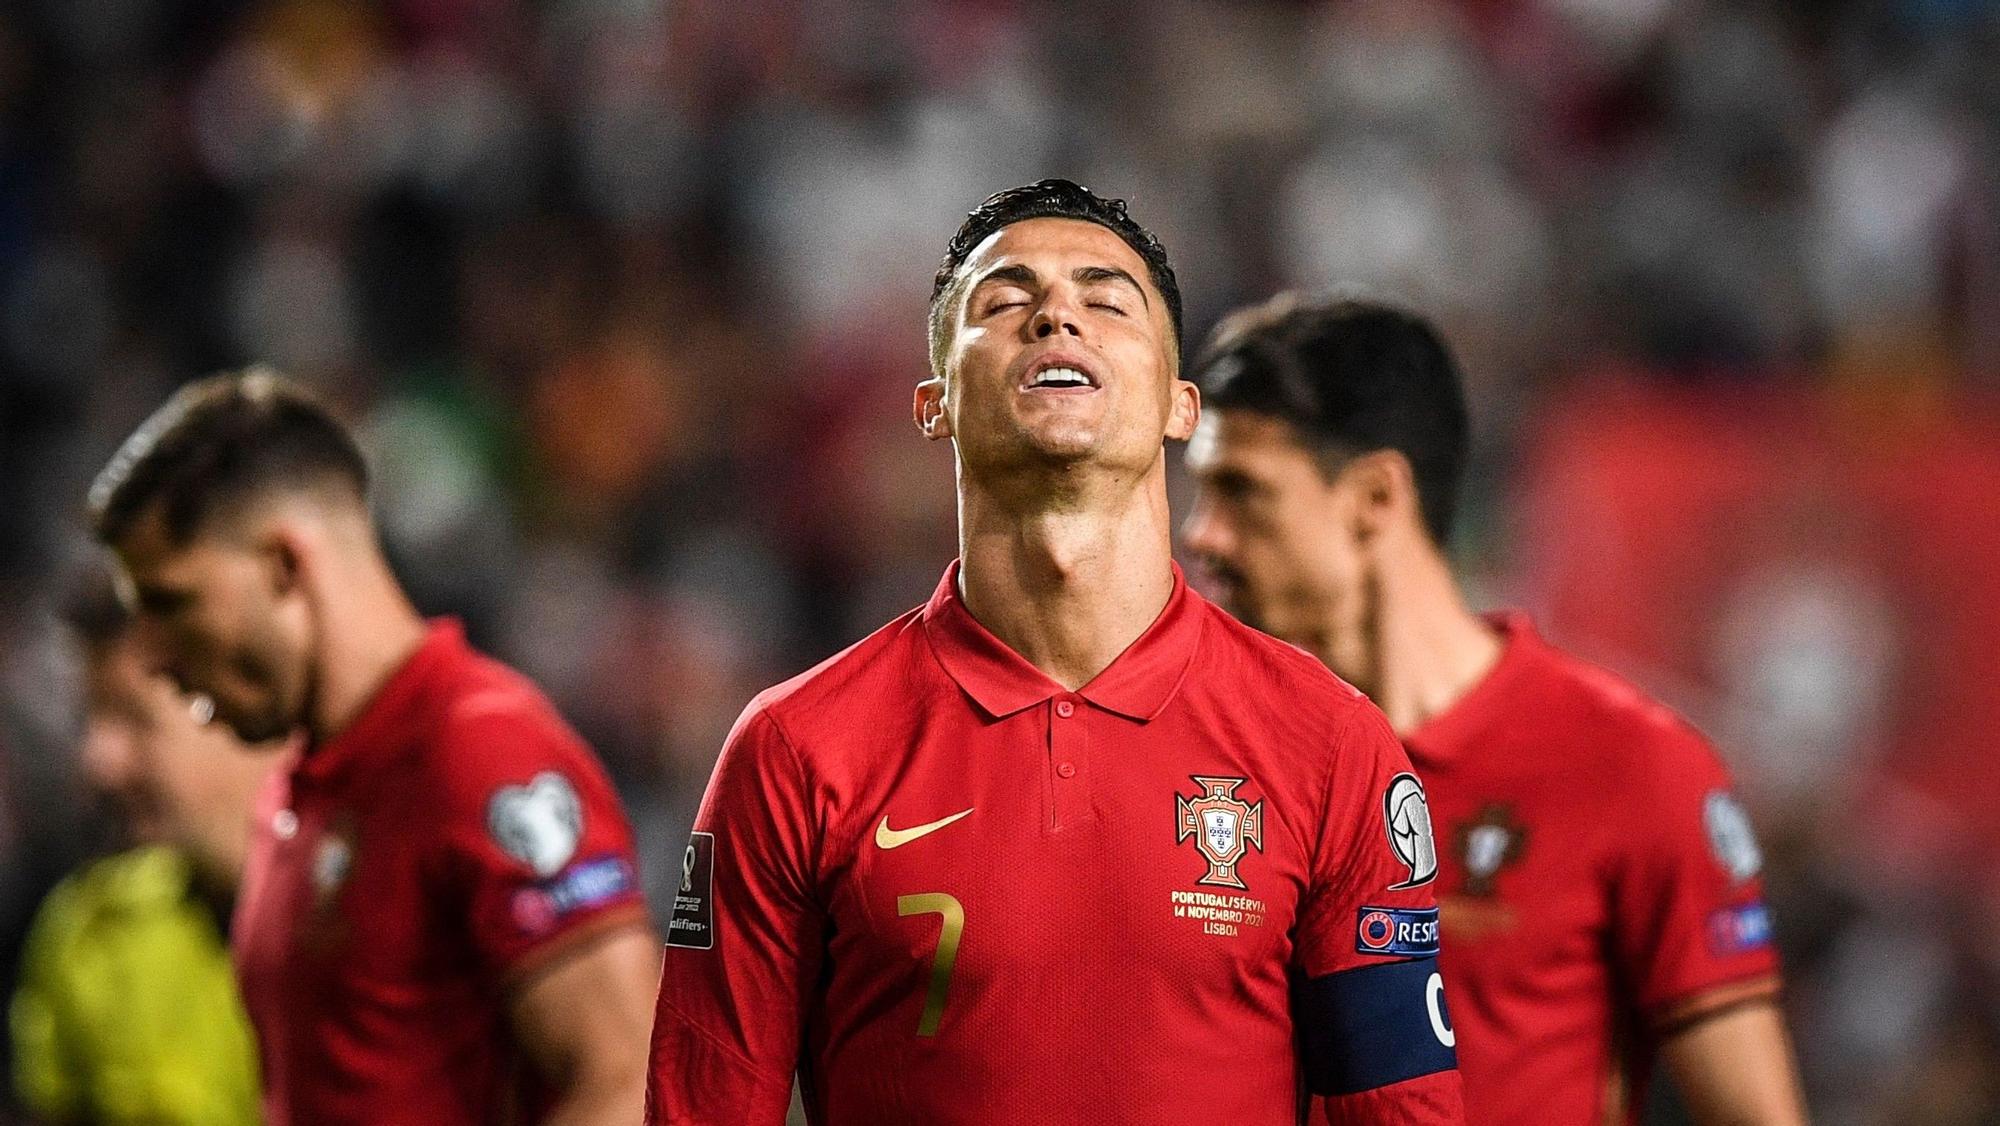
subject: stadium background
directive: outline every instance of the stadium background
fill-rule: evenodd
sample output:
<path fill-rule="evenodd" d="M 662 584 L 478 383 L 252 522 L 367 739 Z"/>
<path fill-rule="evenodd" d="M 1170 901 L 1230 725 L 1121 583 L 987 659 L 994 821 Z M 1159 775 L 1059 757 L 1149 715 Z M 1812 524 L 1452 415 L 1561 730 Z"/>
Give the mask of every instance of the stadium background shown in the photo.
<path fill-rule="evenodd" d="M 108 836 L 75 771 L 78 670 L 51 610 L 63 576 L 83 550 L 82 489 L 119 439 L 181 379 L 262 358 L 321 387 L 365 434 L 394 557 L 426 610 L 462 614 L 476 640 L 537 676 L 602 753 L 631 804 L 656 881 L 670 868 L 719 740 L 745 700 L 924 597 L 953 550 L 950 457 L 909 430 L 930 271 L 963 211 L 994 189 L 1057 173 L 1129 199 L 1179 262 L 1194 343 L 1224 309 L 1286 286 L 1364 285 L 1436 315 L 1457 346 L 1474 388 L 1479 457 L 1459 550 L 1482 604 L 1527 606 L 1555 638 L 1624 671 L 1682 708 L 1721 742 L 1763 831 L 1811 1100 L 1823 1124 L 2000 1122 L 2000 943 L 2000 190 L 2000 5 L 1982 0 L 1374 0 L 1339 3 L 786 3 L 751 0 L 17 1 L 0 10 L 0 947 L 7 964 L 39 892 Z"/>

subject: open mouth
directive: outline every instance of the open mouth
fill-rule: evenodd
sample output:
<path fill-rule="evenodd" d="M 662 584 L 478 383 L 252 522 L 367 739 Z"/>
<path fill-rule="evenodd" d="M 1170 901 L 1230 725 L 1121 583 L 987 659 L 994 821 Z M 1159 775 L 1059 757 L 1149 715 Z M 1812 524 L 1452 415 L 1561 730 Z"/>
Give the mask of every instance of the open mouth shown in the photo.
<path fill-rule="evenodd" d="M 1033 365 L 1021 385 L 1022 390 L 1077 391 L 1096 390 L 1100 385 L 1096 377 L 1079 363 L 1066 358 L 1048 357 Z"/>

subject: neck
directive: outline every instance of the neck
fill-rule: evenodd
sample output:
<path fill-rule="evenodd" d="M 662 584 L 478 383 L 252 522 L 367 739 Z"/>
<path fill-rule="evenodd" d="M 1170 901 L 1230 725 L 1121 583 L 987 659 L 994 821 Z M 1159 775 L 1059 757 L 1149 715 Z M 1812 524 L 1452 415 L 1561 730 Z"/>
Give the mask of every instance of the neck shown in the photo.
<path fill-rule="evenodd" d="M 356 719 L 384 684 L 400 669 L 423 643 L 426 625 L 378 555 L 356 563 L 318 607 L 321 625 L 316 678 L 311 685 L 306 726 L 314 746 L 338 734 Z"/>
<path fill-rule="evenodd" d="M 969 613 L 1000 640 L 1066 689 L 1075 690 L 1104 670 L 1158 618 L 1172 594 L 1171 539 L 1162 461 L 1157 470 L 1121 487 L 1067 492 L 1061 505 L 1018 501 L 1019 489 L 1006 495 L 982 489 L 960 476 L 960 589 Z"/>
<path fill-rule="evenodd" d="M 1366 672 L 1355 681 L 1383 711 L 1398 735 L 1407 735 L 1458 702 L 1492 671 L 1503 650 L 1501 639 L 1468 608 L 1443 556 L 1426 542 L 1398 554 L 1406 557 L 1379 568 L 1371 620 L 1360 632 L 1364 652 L 1354 661 L 1335 663 L 1324 650 L 1319 655 L 1333 667 L 1358 663 Z"/>

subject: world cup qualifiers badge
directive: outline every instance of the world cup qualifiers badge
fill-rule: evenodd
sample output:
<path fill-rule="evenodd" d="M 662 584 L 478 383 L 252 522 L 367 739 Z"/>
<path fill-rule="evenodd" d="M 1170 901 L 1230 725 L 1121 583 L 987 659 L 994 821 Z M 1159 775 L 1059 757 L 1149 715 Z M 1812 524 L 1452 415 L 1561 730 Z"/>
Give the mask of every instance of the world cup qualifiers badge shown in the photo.
<path fill-rule="evenodd" d="M 1204 791 L 1193 799 L 1176 792 L 1177 845 L 1194 836 L 1196 847 L 1208 864 L 1208 871 L 1195 882 L 1204 885 L 1248 889 L 1235 870 L 1251 845 L 1262 851 L 1262 801 L 1250 804 L 1234 797 L 1235 790 L 1248 779 L 1190 776 Z"/>

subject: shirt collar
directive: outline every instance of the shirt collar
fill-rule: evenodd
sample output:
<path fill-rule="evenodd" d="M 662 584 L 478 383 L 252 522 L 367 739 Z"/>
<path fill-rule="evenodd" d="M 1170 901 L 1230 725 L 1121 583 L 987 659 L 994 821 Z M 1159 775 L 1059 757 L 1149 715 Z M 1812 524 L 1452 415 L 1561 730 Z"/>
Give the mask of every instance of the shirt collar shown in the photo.
<path fill-rule="evenodd" d="M 969 613 L 959 592 L 960 561 L 951 563 L 921 615 L 932 649 L 944 669 L 986 713 L 998 719 L 1067 691 L 992 634 Z M 1203 600 L 1187 586 L 1179 565 L 1174 564 L 1172 591 L 1165 608 L 1149 628 L 1077 694 L 1096 706 L 1140 722 L 1152 721 L 1171 702 L 1190 668 L 1203 625 Z"/>
<path fill-rule="evenodd" d="M 1480 616 L 1487 626 L 1499 636 L 1503 647 L 1497 662 L 1478 683 L 1443 711 L 1431 717 L 1403 739 L 1407 748 L 1438 758 L 1450 757 L 1458 748 L 1466 746 L 1490 723 L 1516 715 L 1520 697 L 1513 686 L 1547 648 L 1528 616 L 1518 611 L 1501 611 Z"/>
<path fill-rule="evenodd" d="M 328 779 L 361 762 L 400 750 L 417 730 L 414 722 L 441 670 L 454 666 L 469 650 L 460 621 L 442 617 L 429 622 L 423 642 L 376 691 L 358 715 L 340 733 L 316 745 L 308 746 L 298 763 L 296 775 L 318 781 Z"/>

